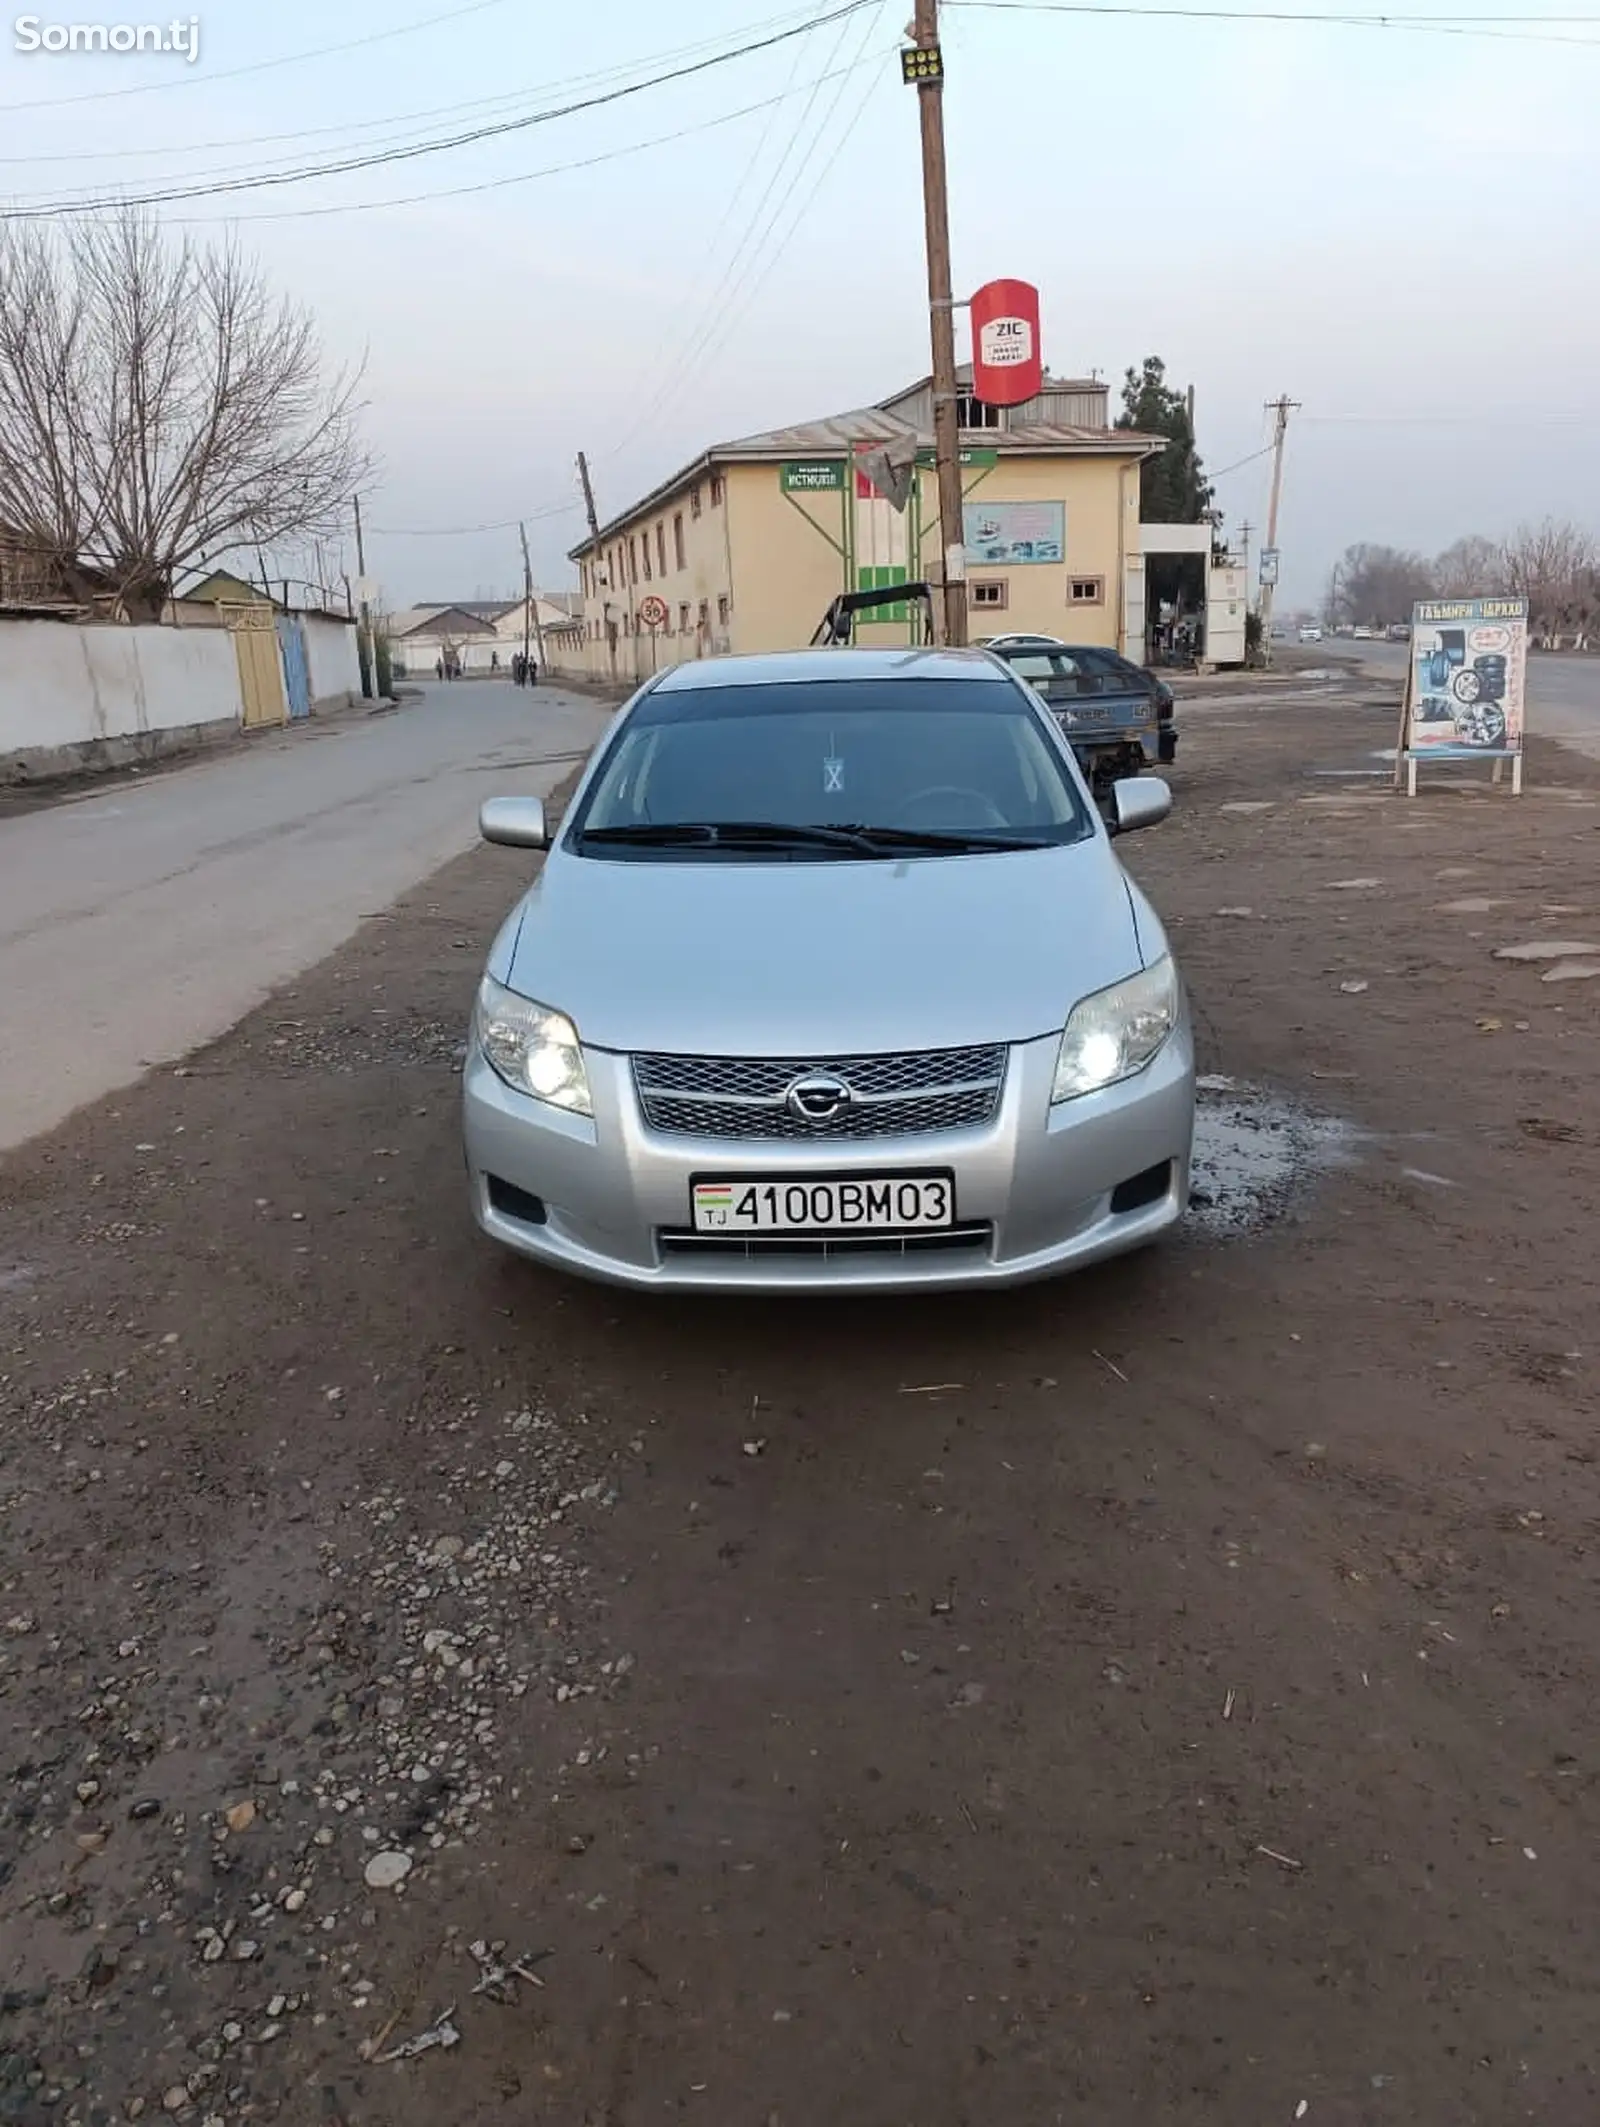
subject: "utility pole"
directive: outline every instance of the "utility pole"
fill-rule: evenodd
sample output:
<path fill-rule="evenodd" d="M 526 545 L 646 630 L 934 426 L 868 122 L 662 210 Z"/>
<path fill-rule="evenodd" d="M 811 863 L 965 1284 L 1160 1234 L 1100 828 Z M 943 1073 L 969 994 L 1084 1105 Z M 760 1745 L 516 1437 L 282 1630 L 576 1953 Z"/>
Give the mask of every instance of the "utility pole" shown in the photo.
<path fill-rule="evenodd" d="M 1242 558 L 1246 576 L 1246 601 L 1248 607 L 1249 597 L 1249 579 L 1250 543 L 1251 535 L 1254 528 L 1247 519 L 1241 526 Z"/>
<path fill-rule="evenodd" d="M 1276 570 L 1277 536 L 1285 440 L 1290 410 L 1298 410 L 1300 402 L 1294 402 L 1285 395 L 1270 403 L 1267 410 L 1275 413 L 1274 460 L 1264 552 L 1272 552 Z M 1261 639 L 1263 662 L 1268 667 L 1271 662 L 1271 622 L 1276 581 L 1262 584 L 1260 608 L 1262 633 Z"/>
<path fill-rule="evenodd" d="M 518 524 L 524 565 L 524 584 L 525 590 L 523 644 L 524 668 L 526 672 L 530 649 L 530 626 L 536 640 L 538 652 L 538 670 L 543 671 L 545 664 L 545 652 L 541 626 L 538 620 L 525 522 Z"/>
<path fill-rule="evenodd" d="M 598 541 L 600 529 L 586 454 L 580 450 L 577 454 L 577 467 L 584 500 L 588 525 L 591 537 Z"/>
<path fill-rule="evenodd" d="M 361 631 L 368 647 L 362 678 L 363 698 L 374 698 L 376 693 L 376 649 L 367 594 L 367 582 L 360 498 L 356 496 L 353 501 L 360 599 Z"/>
<path fill-rule="evenodd" d="M 938 31 L 938 0 L 915 0 L 912 30 L 914 49 L 902 53 L 903 78 L 917 86 L 920 121 L 932 359 L 934 444 L 943 562 L 944 640 L 951 646 L 967 644 L 967 607 L 946 161 L 943 119 L 943 63 Z"/>

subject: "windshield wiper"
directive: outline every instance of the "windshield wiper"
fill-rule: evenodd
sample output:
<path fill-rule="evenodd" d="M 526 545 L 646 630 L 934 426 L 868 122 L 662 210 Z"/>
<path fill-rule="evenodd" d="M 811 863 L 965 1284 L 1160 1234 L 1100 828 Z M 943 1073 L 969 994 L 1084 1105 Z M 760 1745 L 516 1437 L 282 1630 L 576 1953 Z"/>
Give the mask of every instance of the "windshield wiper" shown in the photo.
<path fill-rule="evenodd" d="M 853 854 L 870 856 L 881 854 L 873 838 L 858 829 L 768 821 L 689 822 L 640 822 L 582 830 L 583 843 L 641 847 L 672 847 L 695 846 L 734 848 L 767 847 L 847 850 Z"/>
<path fill-rule="evenodd" d="M 866 857 L 885 857 L 898 853 L 955 854 L 1032 850 L 1055 846 L 1051 838 L 1002 831 L 943 831 L 850 823 L 835 825 L 757 821 L 715 822 L 638 822 L 582 830 L 582 842 L 604 846 L 753 848 L 835 850 Z"/>
<path fill-rule="evenodd" d="M 1031 850 L 1055 846 L 1050 838 L 1002 830 L 928 830 L 853 823 L 847 831 L 875 849 L 887 852 L 895 850 L 922 850 L 930 853 L 951 852 L 997 852 Z"/>

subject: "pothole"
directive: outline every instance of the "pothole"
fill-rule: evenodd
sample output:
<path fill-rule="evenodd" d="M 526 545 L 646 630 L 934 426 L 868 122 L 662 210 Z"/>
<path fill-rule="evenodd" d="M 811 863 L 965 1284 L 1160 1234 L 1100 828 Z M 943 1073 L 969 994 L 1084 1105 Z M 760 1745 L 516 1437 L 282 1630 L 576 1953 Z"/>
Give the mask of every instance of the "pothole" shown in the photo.
<path fill-rule="evenodd" d="M 1191 1181 L 1190 1225 L 1210 1238 L 1248 1236 L 1282 1218 L 1322 1175 L 1351 1160 L 1358 1135 L 1350 1123 L 1303 1108 L 1277 1094 L 1214 1074 L 1199 1079 Z"/>

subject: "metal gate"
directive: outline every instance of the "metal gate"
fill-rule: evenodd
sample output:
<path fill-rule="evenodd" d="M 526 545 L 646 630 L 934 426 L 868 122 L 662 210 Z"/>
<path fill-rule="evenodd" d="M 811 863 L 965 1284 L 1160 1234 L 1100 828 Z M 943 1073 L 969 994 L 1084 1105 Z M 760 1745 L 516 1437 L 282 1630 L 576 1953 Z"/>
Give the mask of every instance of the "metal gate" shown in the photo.
<path fill-rule="evenodd" d="M 292 720 L 308 717 L 312 709 L 307 648 L 302 624 L 290 614 L 279 613 L 276 624 L 286 690 L 288 714 Z"/>
<path fill-rule="evenodd" d="M 265 604 L 223 605 L 224 623 L 233 637 L 240 679 L 244 726 L 248 729 L 283 724 L 287 716 L 283 660 L 279 650 L 272 608 Z"/>

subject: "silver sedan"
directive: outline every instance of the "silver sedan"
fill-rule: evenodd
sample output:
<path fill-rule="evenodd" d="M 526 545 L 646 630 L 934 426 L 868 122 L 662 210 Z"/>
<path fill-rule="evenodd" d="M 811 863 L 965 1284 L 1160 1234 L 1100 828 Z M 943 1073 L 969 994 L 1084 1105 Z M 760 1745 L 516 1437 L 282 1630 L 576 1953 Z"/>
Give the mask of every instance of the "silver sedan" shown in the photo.
<path fill-rule="evenodd" d="M 1067 746 L 1029 688 L 984 652 L 834 650 L 681 664 L 652 681 L 624 708 L 589 767 L 539 873 L 494 940 L 476 1004 L 464 1074 L 465 1141 L 474 1215 L 492 1239 L 558 1268 L 635 1288 L 757 1290 L 945 1288 L 1017 1284 L 1151 1242 L 1180 1218 L 1188 1197 L 1195 1066 L 1184 990 L 1158 916 L 1116 858 L 1110 836 L 1164 818 L 1171 796 L 1154 777 L 1116 785 L 1111 830 L 1098 818 Z M 480 822 L 488 841 L 535 851 L 549 840 L 538 800 L 489 800 Z"/>

